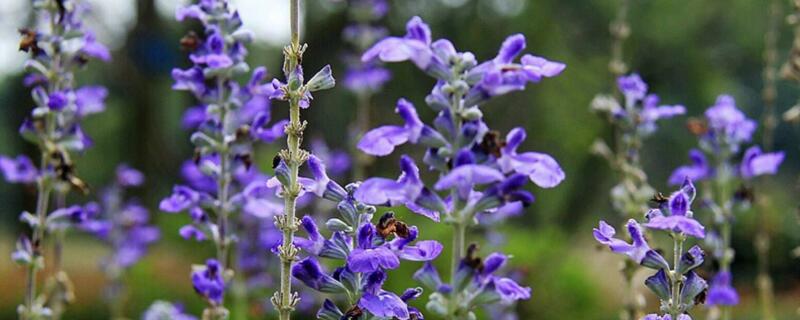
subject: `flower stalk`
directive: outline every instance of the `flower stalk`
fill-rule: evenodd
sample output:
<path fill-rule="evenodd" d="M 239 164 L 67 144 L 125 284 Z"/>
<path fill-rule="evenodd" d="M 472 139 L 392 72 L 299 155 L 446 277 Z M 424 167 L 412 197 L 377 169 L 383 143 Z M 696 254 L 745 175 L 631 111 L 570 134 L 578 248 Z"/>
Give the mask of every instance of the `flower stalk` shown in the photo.
<path fill-rule="evenodd" d="M 272 302 L 278 310 L 280 320 L 290 320 L 292 312 L 299 301 L 299 297 L 296 292 L 292 292 L 291 281 L 291 273 L 292 265 L 297 259 L 298 249 L 294 244 L 294 235 L 299 226 L 299 221 L 296 217 L 296 203 L 301 191 L 298 177 L 299 173 L 299 168 L 308 158 L 308 152 L 301 148 L 304 130 L 307 122 L 301 122 L 300 114 L 301 102 L 305 97 L 307 88 L 302 83 L 301 60 L 307 45 L 300 45 L 299 24 L 299 0 L 290 0 L 290 23 L 291 41 L 290 45 L 284 48 L 285 59 L 283 69 L 287 82 L 284 91 L 289 104 L 289 122 L 284 130 L 287 136 L 287 149 L 281 150 L 280 157 L 288 167 L 288 178 L 283 185 L 284 209 L 284 214 L 276 217 L 276 225 L 283 233 L 283 241 L 279 250 L 279 255 L 281 260 L 280 279 L 280 290 L 273 297 Z"/>

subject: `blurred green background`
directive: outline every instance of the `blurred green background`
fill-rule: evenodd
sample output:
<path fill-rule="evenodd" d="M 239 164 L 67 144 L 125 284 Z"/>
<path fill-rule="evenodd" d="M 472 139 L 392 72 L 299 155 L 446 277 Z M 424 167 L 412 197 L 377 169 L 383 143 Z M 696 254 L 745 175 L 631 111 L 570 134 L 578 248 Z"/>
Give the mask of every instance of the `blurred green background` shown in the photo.
<path fill-rule="evenodd" d="M 593 139 L 610 136 L 610 129 L 587 107 L 595 94 L 612 90 L 608 66 L 610 48 L 609 23 L 615 16 L 618 0 L 403 0 L 394 2 L 385 23 L 395 35 L 404 33 L 404 24 L 412 15 L 420 15 L 432 26 L 434 38 L 450 38 L 461 51 L 473 51 L 480 60 L 492 58 L 507 34 L 524 33 L 528 40 L 528 51 L 569 65 L 563 75 L 493 101 L 483 108 L 489 126 L 504 132 L 518 125 L 526 128 L 529 136 L 524 148 L 553 154 L 567 173 L 567 180 L 556 189 L 534 190 L 538 201 L 522 216 L 509 222 L 501 231 L 508 236 L 504 251 L 514 255 L 512 264 L 523 271 L 525 283 L 533 288 L 533 298 L 519 305 L 520 319 L 616 319 L 621 301 L 620 257 L 598 247 L 590 235 L 599 218 L 620 222 L 609 206 L 608 191 L 616 179 L 604 161 L 588 152 Z M 187 133 L 180 128 L 180 113 L 194 102 L 187 93 L 170 91 L 170 69 L 189 64 L 177 43 L 189 26 L 174 21 L 172 12 L 179 1 L 157 0 L 98 0 L 93 22 L 100 31 L 101 40 L 112 45 L 114 60 L 109 64 L 92 63 L 79 77 L 79 83 L 99 83 L 109 87 L 108 111 L 85 122 L 97 145 L 80 158 L 78 171 L 92 186 L 101 186 L 110 180 L 117 162 L 127 162 L 147 175 L 147 187 L 134 191 L 152 211 L 163 237 L 146 258 L 133 268 L 127 280 L 131 289 L 126 313 L 136 319 L 153 300 L 182 301 L 193 314 L 199 314 L 204 304 L 192 291 L 189 275 L 191 263 L 200 263 L 213 253 L 211 245 L 182 241 L 176 230 L 189 219 L 184 216 L 159 213 L 156 205 L 179 179 L 179 165 L 193 153 Z M 709 0 L 703 1 L 633 0 L 630 9 L 631 37 L 625 45 L 625 57 L 633 71 L 638 71 L 664 103 L 686 105 L 689 116 L 698 115 L 721 93 L 731 93 L 749 117 L 760 119 L 764 39 L 767 24 L 769 0 Z M 800 263 L 790 252 L 800 241 L 797 219 L 798 131 L 782 122 L 776 133 L 776 148 L 788 152 L 779 176 L 759 185 L 759 194 L 768 195 L 773 207 L 768 219 L 772 233 L 771 271 L 775 279 L 778 319 L 797 319 L 800 305 Z M 28 24 L 30 13 L 28 1 L 4 0 L 0 10 L 0 102 L 4 111 L 0 119 L 0 154 L 36 153 L 15 132 L 32 105 L 28 90 L 21 85 L 22 53 L 14 53 L 18 40 L 13 31 Z M 14 319 L 16 306 L 22 299 L 24 272 L 8 259 L 18 233 L 27 232 L 17 220 L 18 213 L 33 206 L 33 190 L 3 183 L 0 187 L 0 319 Z M 72 233 L 66 246 L 65 266 L 76 285 L 77 301 L 67 312 L 66 319 L 105 319 L 109 317 L 101 294 L 105 282 L 96 264 L 106 248 L 88 236 Z M 309 71 L 331 63 L 335 75 L 343 75 L 341 30 L 346 24 L 345 3 L 326 0 L 304 0 L 303 40 L 309 44 L 304 64 Z M 287 10 L 283 0 L 230 1 L 244 10 L 244 24 L 257 26 L 257 41 L 248 57 L 251 66 L 264 65 L 274 72 L 280 68 Z M 686 152 L 695 145 L 695 138 L 685 129 L 685 117 L 663 122 L 658 133 L 647 141 L 643 157 L 653 187 L 668 192 L 665 182 L 672 169 L 686 161 Z M 341 87 L 315 95 L 314 104 L 302 116 L 310 122 L 307 137 L 322 137 L 333 147 L 345 149 L 349 147 L 346 126 L 355 119 L 355 98 Z M 744 299 L 735 312 L 736 319 L 758 319 L 753 242 L 756 215 L 754 211 L 741 216 L 735 228 L 735 284 Z M 434 115 L 421 105 L 434 82 L 409 64 L 390 65 L 394 78 L 374 100 L 373 124 L 394 121 L 394 101 L 404 96 L 417 104 L 424 120 Z M 796 84 L 779 81 L 777 111 L 782 112 L 795 103 L 799 92 Z M 423 229 L 423 237 L 450 243 L 447 229 L 399 212 Z M 379 158 L 368 170 L 371 175 L 395 176 L 397 157 Z M 390 287 L 401 291 L 418 265 L 410 264 L 389 274 Z M 791 26 L 780 20 L 779 61 L 785 61 L 792 41 Z M 267 169 L 278 146 L 260 149 L 256 160 Z M 286 117 L 285 104 L 274 103 L 275 117 Z M 641 287 L 652 311 L 658 308 L 651 294 Z M 73 196 L 71 202 L 85 202 L 92 198 Z M 694 315 L 696 319 L 705 319 L 703 306 Z M 253 302 L 268 303 L 266 292 Z M 782 1 L 784 15 L 789 13 L 789 1 Z M 444 266 L 450 253 L 444 252 L 441 261 Z M 308 210 L 300 214 L 324 214 Z"/>

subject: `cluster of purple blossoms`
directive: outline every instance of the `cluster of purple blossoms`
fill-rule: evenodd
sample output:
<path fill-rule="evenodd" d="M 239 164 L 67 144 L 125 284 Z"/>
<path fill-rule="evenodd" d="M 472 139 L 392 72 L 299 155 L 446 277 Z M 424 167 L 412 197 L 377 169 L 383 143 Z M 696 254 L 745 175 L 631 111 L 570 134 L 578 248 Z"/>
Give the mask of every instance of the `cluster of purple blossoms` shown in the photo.
<path fill-rule="evenodd" d="M 656 122 L 663 119 L 667 119 L 685 114 L 686 110 L 683 105 L 659 105 L 660 101 L 658 95 L 648 92 L 648 86 L 638 74 L 634 73 L 626 76 L 622 76 L 617 79 L 617 87 L 624 97 L 624 101 L 621 102 L 611 96 L 603 95 L 596 96 L 592 104 L 592 109 L 597 112 L 608 116 L 610 122 L 623 129 L 626 134 L 639 134 L 642 138 L 654 133 L 657 128 Z"/>
<path fill-rule="evenodd" d="M 674 185 L 681 179 L 690 178 L 696 181 L 711 181 L 705 185 L 708 196 L 703 203 L 713 214 L 713 228 L 706 240 L 708 246 L 713 256 L 719 264 L 719 269 L 712 281 L 708 296 L 707 303 L 711 305 L 729 306 L 738 304 L 738 295 L 732 285 L 732 277 L 730 266 L 734 259 L 735 252 L 731 246 L 731 235 L 736 209 L 749 206 L 752 182 L 758 176 L 776 174 L 785 157 L 783 152 L 763 152 L 759 146 L 755 145 L 748 148 L 738 157 L 743 146 L 751 140 L 757 126 L 756 121 L 750 119 L 737 107 L 733 98 L 727 95 L 720 95 L 712 106 L 705 111 L 703 120 L 696 119 L 691 122 L 690 128 L 699 138 L 699 149 L 692 149 L 689 153 L 691 164 L 678 167 L 673 171 L 669 182 Z"/>
<path fill-rule="evenodd" d="M 404 125 L 388 125 L 369 130 L 358 143 L 358 148 L 370 155 L 387 156 L 404 143 L 419 144 L 427 149 L 423 161 L 431 170 L 440 172 L 440 179 L 431 187 L 425 186 L 415 161 L 405 154 L 400 161 L 401 175 L 398 179 L 370 178 L 363 182 L 354 193 L 355 200 L 364 204 L 382 206 L 403 206 L 434 221 L 443 221 L 454 226 L 454 245 L 449 286 L 437 281 L 422 281 L 434 291 L 427 309 L 443 316 L 471 315 L 474 308 L 500 301 L 507 303 L 530 297 L 529 289 L 521 287 L 513 280 L 492 275 L 506 260 L 500 253 L 492 254 L 494 266 L 487 268 L 481 265 L 473 250 L 466 252 L 466 229 L 474 224 L 478 215 L 510 216 L 520 212 L 534 201 L 533 195 L 524 189 L 529 180 L 543 188 L 555 188 L 566 176 L 553 157 L 543 153 L 517 151 L 527 136 L 523 128 L 514 128 L 504 138 L 499 132 L 491 131 L 484 121 L 479 106 L 493 97 L 524 89 L 528 85 L 559 74 L 566 68 L 564 64 L 527 54 L 516 60 L 526 46 L 525 36 L 519 34 L 510 36 L 504 42 L 495 58 L 480 64 L 471 52 L 458 52 L 450 41 L 443 39 L 433 41 L 429 27 L 417 16 L 407 23 L 407 34 L 403 37 L 388 37 L 378 42 L 361 56 L 363 61 L 380 60 L 386 62 L 411 61 L 420 69 L 438 81 L 424 102 L 438 114 L 432 125 L 425 124 L 419 117 L 413 104 L 403 98 L 398 101 L 396 111 L 404 121 Z M 438 279 L 437 273 L 429 263 L 418 274 L 420 279 L 428 277 Z M 474 299 L 488 295 L 499 299 Z"/>
<path fill-rule="evenodd" d="M 606 158 L 611 166 L 619 173 L 621 181 L 611 189 L 611 197 L 614 208 L 626 217 L 634 217 L 646 208 L 647 201 L 654 192 L 653 188 L 648 184 L 646 174 L 641 166 L 640 153 L 644 140 L 657 131 L 657 121 L 671 118 L 685 114 L 685 107 L 680 105 L 660 105 L 658 95 L 649 92 L 648 86 L 638 74 L 634 73 L 627 76 L 622 76 L 617 79 L 617 89 L 622 93 L 623 101 L 619 101 L 615 96 L 602 94 L 595 97 L 591 104 L 591 110 L 606 118 L 616 131 L 617 139 L 614 143 L 614 152 L 602 139 L 595 142 L 593 148 L 594 152 Z"/>
<path fill-rule="evenodd" d="M 147 248 L 158 240 L 160 236 L 158 228 L 149 224 L 150 217 L 148 210 L 136 201 L 125 199 L 125 192 L 127 188 L 142 186 L 145 178 L 141 172 L 126 165 L 119 165 L 116 170 L 114 183 L 101 192 L 101 203 L 90 205 L 99 212 L 93 218 L 82 223 L 81 229 L 94 235 L 109 245 L 112 253 L 101 261 L 101 266 L 109 282 L 107 290 L 107 298 L 115 316 L 122 317 L 123 308 L 124 286 L 123 280 L 126 271 L 143 257 L 147 253 Z"/>
<path fill-rule="evenodd" d="M 668 197 L 655 199 L 659 206 L 648 211 L 645 216 L 646 221 L 643 225 L 631 218 L 626 225 L 631 243 L 615 237 L 616 233 L 615 228 L 601 220 L 598 227 L 593 230 L 594 238 L 601 244 L 610 248 L 612 252 L 628 256 L 634 263 L 658 271 L 645 280 L 645 284 L 661 301 L 660 313 L 665 315 L 649 314 L 642 320 L 659 320 L 670 319 L 690 320 L 689 312 L 695 305 L 703 303 L 708 286 L 705 280 L 693 271 L 703 263 L 705 254 L 697 244 L 684 252 L 684 243 L 689 237 L 703 239 L 706 235 L 704 226 L 694 219 L 691 205 L 696 195 L 696 190 L 691 180 L 686 179 L 680 189 Z M 673 240 L 674 247 L 673 258 L 671 265 L 661 254 L 661 250 L 651 248 L 645 237 L 643 226 L 649 229 L 667 232 Z"/>
<path fill-rule="evenodd" d="M 275 190 L 266 187 L 267 176 L 254 167 L 254 143 L 270 143 L 283 136 L 287 121 L 272 121 L 270 99 L 280 98 L 283 94 L 277 81 L 267 81 L 267 70 L 263 67 L 254 68 L 250 76 L 250 80 L 243 85 L 234 79 L 251 71 L 245 60 L 246 45 L 252 41 L 252 33 L 242 28 L 242 21 L 237 11 L 231 9 L 226 0 L 203 0 L 176 10 L 176 20 L 197 19 L 205 26 L 202 35 L 191 32 L 181 39 L 181 46 L 190 52 L 191 67 L 187 69 L 174 69 L 172 75 L 175 81 L 172 89 L 192 92 L 199 105 L 187 109 L 183 119 L 184 127 L 195 131 L 190 138 L 196 149 L 194 160 L 184 164 L 181 171 L 187 185 L 176 185 L 171 195 L 160 202 L 160 210 L 171 213 L 188 212 L 192 222 L 178 231 L 182 237 L 199 241 L 210 240 L 216 245 L 217 257 L 208 261 L 205 267 L 196 269 L 192 276 L 195 289 L 210 304 L 205 314 L 213 318 L 225 317 L 224 295 L 230 268 L 230 247 L 237 240 L 238 222 L 231 220 L 233 214 L 248 215 L 249 219 L 270 221 L 273 216 L 281 212 L 283 207 L 275 196 Z"/>
<path fill-rule="evenodd" d="M 347 25 L 343 31 L 342 37 L 344 41 L 350 45 L 354 52 L 345 54 L 344 58 L 347 68 L 343 82 L 345 87 L 359 96 L 372 94 L 380 90 L 385 83 L 391 78 L 391 73 L 376 61 L 361 61 L 360 55 L 380 39 L 385 37 L 388 33 L 385 27 L 380 26 L 375 24 L 386 16 L 390 6 L 386 0 L 348 0 L 347 5 L 347 14 L 351 24 Z"/>
<path fill-rule="evenodd" d="M 313 289 L 322 293 L 343 295 L 346 299 L 346 306 L 343 310 L 336 305 L 337 298 L 326 299 L 316 316 L 321 319 L 339 319 L 372 316 L 382 319 L 424 319 L 420 311 L 408 305 L 408 301 L 415 299 L 422 294 L 421 288 L 412 288 L 399 295 L 383 289 L 382 285 L 386 281 L 387 271 L 399 268 L 401 260 L 414 261 L 431 261 L 441 253 L 443 246 L 435 241 L 426 240 L 418 241 L 419 231 L 417 227 L 407 225 L 391 212 L 385 212 L 376 223 L 371 222 L 377 208 L 358 202 L 353 195 L 358 192 L 359 184 L 355 183 L 343 187 L 329 178 L 324 165 L 320 159 L 312 154 L 307 162 L 313 178 L 300 178 L 304 191 L 336 203 L 338 215 L 326 221 L 325 226 L 332 233 L 327 239 L 323 236 L 313 218 L 306 216 L 301 219 L 301 227 L 307 237 L 296 237 L 293 243 L 305 253 L 305 257 L 291 268 L 293 277 Z M 322 258 L 339 261 L 342 265 L 331 273 L 326 272 L 318 261 Z M 277 179 L 281 179 L 283 169 L 278 167 Z"/>
<path fill-rule="evenodd" d="M 97 41 L 94 34 L 83 25 L 82 19 L 89 9 L 81 2 L 69 0 L 35 0 L 31 4 L 35 11 L 36 29 L 20 29 L 21 39 L 19 49 L 30 54 L 30 59 L 25 62 L 25 68 L 29 73 L 24 79 L 24 84 L 30 87 L 34 105 L 30 115 L 23 123 L 19 130 L 21 137 L 37 146 L 41 152 L 39 168 L 35 166 L 30 158 L 24 155 L 13 157 L 0 156 L 0 169 L 9 183 L 36 184 L 38 201 L 35 213 L 22 213 L 22 219 L 32 227 L 32 236 L 22 236 L 13 257 L 28 268 L 28 282 L 25 303 L 18 308 L 21 318 L 37 318 L 49 313 L 59 318 L 63 304 L 60 298 L 45 301 L 36 295 L 36 274 L 44 265 L 41 245 L 46 234 L 53 230 L 60 230 L 67 215 L 81 220 L 86 215 L 66 207 L 65 201 L 56 201 L 58 207 L 50 215 L 58 213 L 54 218 L 47 214 L 52 192 L 57 199 L 63 199 L 72 188 L 88 193 L 87 185 L 75 174 L 74 157 L 91 147 L 92 141 L 81 127 L 82 120 L 89 116 L 103 111 L 107 90 L 99 86 L 76 86 L 74 73 L 85 67 L 90 60 L 96 59 L 104 61 L 110 61 L 110 51 Z M 59 234 L 56 238 L 55 248 L 60 247 L 63 236 Z M 63 273 L 58 262 L 55 266 L 59 274 Z M 53 294 L 64 296 L 72 293 L 58 292 Z"/>
<path fill-rule="evenodd" d="M 750 180 L 758 176 L 776 174 L 779 166 L 784 158 L 784 152 L 764 153 L 758 145 L 752 146 L 745 150 L 738 165 L 734 161 L 742 146 L 751 140 L 757 126 L 755 121 L 747 118 L 745 114 L 736 107 L 735 100 L 729 95 L 720 95 L 715 103 L 705 111 L 704 120 L 694 120 L 690 126 L 695 134 L 699 136 L 699 143 L 700 149 L 694 149 L 689 152 L 691 164 L 678 167 L 672 174 L 669 180 L 670 184 L 679 184 L 682 179 L 688 177 L 696 181 L 716 179 L 733 179 Z M 723 163 L 718 167 L 714 167 L 717 162 Z"/>

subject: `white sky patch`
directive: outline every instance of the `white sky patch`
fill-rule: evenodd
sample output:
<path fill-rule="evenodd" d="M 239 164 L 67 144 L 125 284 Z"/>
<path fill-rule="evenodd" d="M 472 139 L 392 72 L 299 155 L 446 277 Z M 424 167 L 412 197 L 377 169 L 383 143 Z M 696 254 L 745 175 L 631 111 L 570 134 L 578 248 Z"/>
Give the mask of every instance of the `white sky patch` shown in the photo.
<path fill-rule="evenodd" d="M 135 0 L 88 0 L 87 2 L 91 7 L 90 13 L 84 17 L 88 28 L 96 34 L 100 42 L 104 44 L 113 50 L 118 48 L 125 44 L 126 36 L 129 30 L 134 27 L 136 20 L 136 5 Z"/>
<path fill-rule="evenodd" d="M 0 79 L 10 74 L 16 73 L 22 69 L 22 65 L 26 57 L 25 53 L 18 50 L 18 47 L 20 38 L 18 33 L 18 29 L 26 25 L 29 14 L 29 1 L 25 0 L 3 0 L 3 4 L 0 7 Z"/>
<path fill-rule="evenodd" d="M 255 41 L 274 46 L 279 46 L 284 44 L 289 41 L 289 12 L 288 1 L 284 0 L 230 0 L 230 4 L 240 13 L 244 24 L 244 28 L 255 32 Z M 191 1 L 183 0 L 157 0 L 156 3 L 159 14 L 165 19 L 169 21 L 174 21 L 175 13 L 176 8 L 187 4 Z"/>

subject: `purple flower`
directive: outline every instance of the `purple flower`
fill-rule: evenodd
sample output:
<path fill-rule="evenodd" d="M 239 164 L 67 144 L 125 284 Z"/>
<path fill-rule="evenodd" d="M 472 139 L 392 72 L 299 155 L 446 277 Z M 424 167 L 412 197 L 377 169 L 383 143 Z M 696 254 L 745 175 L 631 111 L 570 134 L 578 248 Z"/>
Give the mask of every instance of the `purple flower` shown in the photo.
<path fill-rule="evenodd" d="M 381 289 L 379 292 L 375 293 L 368 292 L 364 294 L 358 302 L 358 306 L 368 311 L 375 316 L 383 318 L 395 319 L 408 319 L 410 318 L 408 307 L 404 301 L 395 294 Z"/>
<path fill-rule="evenodd" d="M 425 126 L 419 118 L 416 110 L 413 104 L 404 99 L 400 99 L 395 110 L 407 123 L 403 126 L 384 126 L 373 129 L 366 133 L 361 139 L 358 144 L 359 149 L 369 154 L 379 156 L 384 156 L 392 153 L 395 147 L 403 144 L 407 142 L 416 143 L 420 137 Z"/>
<path fill-rule="evenodd" d="M 301 220 L 301 226 L 306 232 L 309 238 L 296 237 L 293 243 L 298 247 L 314 255 L 319 255 L 322 250 L 325 243 L 325 239 L 320 233 L 314 220 L 309 216 L 304 216 Z"/>
<path fill-rule="evenodd" d="M 732 286 L 732 274 L 728 271 L 719 271 L 711 281 L 711 284 L 707 294 L 706 303 L 709 305 L 716 305 L 731 306 L 739 304 L 739 297 L 736 291 Z"/>
<path fill-rule="evenodd" d="M 207 239 L 207 237 L 204 232 L 193 225 L 185 225 L 179 229 L 179 233 L 181 237 L 187 240 L 193 239 L 199 242 L 203 241 Z"/>
<path fill-rule="evenodd" d="M 191 92 L 196 96 L 201 96 L 206 92 L 205 79 L 202 69 L 198 67 L 193 67 L 185 70 L 177 69 L 173 69 L 171 74 L 175 82 L 172 87 L 173 90 L 186 90 Z"/>
<path fill-rule="evenodd" d="M 361 184 L 354 194 L 356 200 L 363 203 L 373 205 L 385 205 L 394 206 L 404 204 L 408 202 L 413 202 L 422 191 L 423 185 L 419 175 L 419 169 L 411 158 L 406 155 L 402 155 L 400 163 L 402 172 L 400 176 L 397 180 L 393 180 L 384 178 L 372 178 L 368 179 Z"/>
<path fill-rule="evenodd" d="M 7 182 L 12 183 L 34 183 L 38 177 L 38 171 L 29 158 L 23 155 L 19 155 L 15 159 L 4 156 L 0 156 L 0 168 Z"/>
<path fill-rule="evenodd" d="M 33 247 L 30 240 L 27 236 L 23 235 L 17 239 L 15 250 L 13 251 L 11 256 L 12 260 L 19 264 L 23 265 L 27 265 L 33 262 L 34 253 L 33 251 Z"/>
<path fill-rule="evenodd" d="M 523 55 L 519 63 L 514 63 L 515 58 L 526 48 L 526 41 L 523 34 L 515 34 L 507 38 L 503 43 L 496 57 L 477 66 L 469 72 L 468 78 L 480 78 L 466 98 L 471 104 L 479 102 L 479 98 L 468 98 L 482 96 L 486 98 L 505 94 L 512 91 L 524 90 L 527 83 L 536 83 L 545 78 L 554 77 L 560 74 L 566 67 L 564 63 L 550 61 L 544 58 L 528 54 Z"/>
<path fill-rule="evenodd" d="M 499 294 L 504 304 L 512 303 L 518 300 L 526 300 L 531 298 L 531 287 L 523 287 L 510 278 L 500 277 L 492 279 L 490 286 L 493 286 L 495 291 Z"/>
<path fill-rule="evenodd" d="M 397 37 L 388 37 L 378 42 L 362 55 L 362 61 L 367 62 L 377 58 L 385 62 L 398 62 L 410 60 L 419 68 L 423 70 L 427 69 L 431 63 L 433 58 L 433 53 L 430 47 L 431 43 L 431 32 L 429 27 L 418 17 L 413 17 L 406 25 L 407 34 L 403 38 Z"/>
<path fill-rule="evenodd" d="M 512 171 L 528 176 L 536 185 L 545 188 L 551 188 L 556 186 L 562 182 L 565 178 L 565 174 L 554 158 L 547 154 L 534 152 L 517 153 L 518 148 L 526 138 L 526 131 L 522 128 L 518 127 L 510 131 L 506 138 L 506 144 L 501 151 L 501 157 L 496 161 L 505 174 Z"/>
<path fill-rule="evenodd" d="M 691 180 L 687 179 L 684 183 L 682 190 L 676 192 L 671 195 L 664 209 L 651 209 L 647 214 L 648 221 L 645 226 L 652 229 L 668 230 L 681 233 L 698 238 L 705 238 L 705 228 L 696 220 L 692 218 L 692 213 L 690 207 L 693 200 L 695 191 Z M 690 190 L 691 194 L 683 190 Z M 667 211 L 669 215 L 665 215 L 664 211 Z"/>
<path fill-rule="evenodd" d="M 753 146 L 746 150 L 740 165 L 740 173 L 742 178 L 747 179 L 762 175 L 772 175 L 776 174 L 780 165 L 784 159 L 784 152 L 763 153 L 759 146 Z"/>
<path fill-rule="evenodd" d="M 641 264 L 645 259 L 648 253 L 652 251 L 644 237 L 642 229 L 638 222 L 630 218 L 627 224 L 627 229 L 633 243 L 628 243 L 621 239 L 613 238 L 616 233 L 615 229 L 604 221 L 600 221 L 598 228 L 593 229 L 593 234 L 595 239 L 602 244 L 608 246 L 613 252 L 623 254 L 628 256 L 636 262 Z"/>
<path fill-rule="evenodd" d="M 69 103 L 69 99 L 68 94 L 62 91 L 58 91 L 60 92 L 55 92 L 50 94 L 48 98 L 47 105 L 51 110 L 56 111 L 60 111 L 64 109 Z"/>
<path fill-rule="evenodd" d="M 677 185 L 681 184 L 688 179 L 694 181 L 701 181 L 713 176 L 713 170 L 709 165 L 705 155 L 702 151 L 693 148 L 689 153 L 691 164 L 678 167 L 673 172 L 669 178 L 669 185 Z"/>
<path fill-rule="evenodd" d="M 653 132 L 656 128 L 655 122 L 659 120 L 672 118 L 686 113 L 685 107 L 681 105 L 658 105 L 660 99 L 654 94 L 649 94 L 644 99 L 642 103 L 641 118 L 642 124 L 639 126 L 646 132 Z"/>
<path fill-rule="evenodd" d="M 87 32 L 84 36 L 84 43 L 81 52 L 87 56 L 92 57 L 108 63 L 111 59 L 111 55 L 109 49 L 104 45 L 96 41 L 96 38 L 92 32 Z"/>
<path fill-rule="evenodd" d="M 292 267 L 292 276 L 302 282 L 307 286 L 321 292 L 330 293 L 342 293 L 346 290 L 342 284 L 338 281 L 324 272 L 318 262 L 311 256 L 300 261 Z"/>
<path fill-rule="evenodd" d="M 379 90 L 385 83 L 391 79 L 391 74 L 388 70 L 378 67 L 370 66 L 368 67 L 364 67 L 360 69 L 351 69 L 346 72 L 343 80 L 345 87 L 352 91 L 358 92 L 363 91 L 374 92 Z"/>
<path fill-rule="evenodd" d="M 391 242 L 376 246 L 373 242 L 373 237 L 376 231 L 374 227 L 370 222 L 361 226 L 358 231 L 359 238 L 358 242 L 359 246 L 351 251 L 347 258 L 347 265 L 349 269 L 355 272 L 367 273 L 385 269 L 396 269 L 400 263 L 400 259 L 412 261 L 430 261 L 436 258 L 441 252 L 443 248 L 441 244 L 435 241 L 419 241 L 416 246 L 407 244 L 415 239 L 416 235 L 416 229 L 412 228 L 411 238 L 402 239 L 396 239 Z"/>
<path fill-rule="evenodd" d="M 465 164 L 455 168 L 445 175 L 440 178 L 434 186 L 435 190 L 455 189 L 459 190 L 459 195 L 463 198 L 467 198 L 470 190 L 473 186 L 487 184 L 504 180 L 505 176 L 498 170 L 485 165 L 473 164 Z"/>
<path fill-rule="evenodd" d="M 725 95 L 720 95 L 717 99 L 714 105 L 705 111 L 705 116 L 708 122 L 710 133 L 721 136 L 727 143 L 731 145 L 733 150 L 737 150 L 740 143 L 750 141 L 757 125 L 755 121 L 747 118 L 744 113 L 737 109 L 735 101 L 731 96 Z"/>
<path fill-rule="evenodd" d="M 221 305 L 222 303 L 225 289 L 225 283 L 222 274 L 221 266 L 217 260 L 213 259 L 208 259 L 206 265 L 197 267 L 191 276 L 194 290 L 214 305 Z"/>
<path fill-rule="evenodd" d="M 341 201 L 348 193 L 337 183 L 328 177 L 325 166 L 321 159 L 313 155 L 310 155 L 308 161 L 308 165 L 315 180 L 304 183 L 304 187 L 309 191 L 314 193 L 319 197 L 323 197 L 335 201 Z"/>
<path fill-rule="evenodd" d="M 77 110 L 77 114 L 81 117 L 101 112 L 105 110 L 105 100 L 108 94 L 107 89 L 101 86 L 85 86 L 75 90 L 75 103 Z"/>
<path fill-rule="evenodd" d="M 648 86 L 642 79 L 638 74 L 634 73 L 627 76 L 622 76 L 617 79 L 617 85 L 619 89 L 625 97 L 628 104 L 633 105 L 637 101 L 644 99 L 648 91 Z"/>
<path fill-rule="evenodd" d="M 175 186 L 173 189 L 173 194 L 169 197 L 162 200 L 159 206 L 160 210 L 171 213 L 177 213 L 191 208 L 197 205 L 200 198 L 200 194 L 188 187 L 184 186 Z"/>
<path fill-rule="evenodd" d="M 128 187 L 141 186 L 144 182 L 144 175 L 139 171 L 130 167 L 130 166 L 124 164 L 117 166 L 116 173 L 116 181 L 120 186 L 124 187 Z"/>

